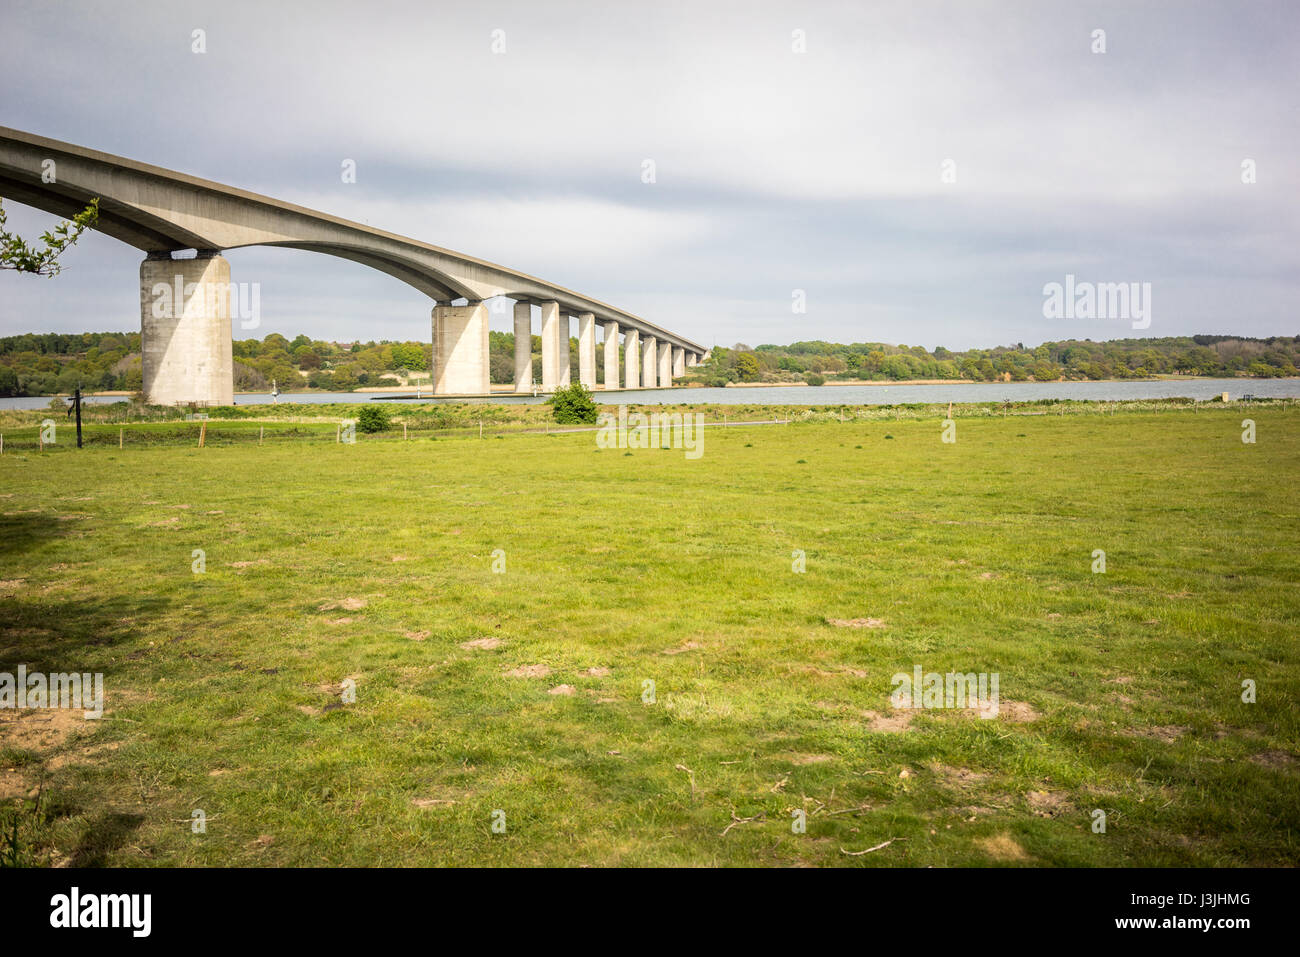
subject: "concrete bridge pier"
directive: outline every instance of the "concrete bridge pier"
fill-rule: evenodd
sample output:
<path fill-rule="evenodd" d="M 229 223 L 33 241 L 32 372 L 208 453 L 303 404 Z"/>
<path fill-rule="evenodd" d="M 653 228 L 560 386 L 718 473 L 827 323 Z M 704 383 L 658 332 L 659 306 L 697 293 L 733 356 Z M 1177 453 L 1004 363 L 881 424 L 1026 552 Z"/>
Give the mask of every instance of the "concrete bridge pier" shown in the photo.
<path fill-rule="evenodd" d="M 625 334 L 625 389 L 636 389 L 640 387 L 640 373 L 641 363 L 640 354 L 639 331 L 630 327 Z"/>
<path fill-rule="evenodd" d="M 595 331 L 595 315 L 590 312 L 579 313 L 579 380 L 582 385 L 589 390 L 594 390 L 596 385 L 596 354 Z"/>
<path fill-rule="evenodd" d="M 647 336 L 644 341 L 642 363 L 642 387 L 649 389 L 657 388 L 657 339 L 653 336 Z"/>
<path fill-rule="evenodd" d="M 659 344 L 658 363 L 658 385 L 662 388 L 672 387 L 673 382 L 672 351 L 671 343 L 663 342 Z"/>
<path fill-rule="evenodd" d="M 618 389 L 620 380 L 619 373 L 619 330 L 618 323 L 614 321 L 604 322 L 604 390 Z"/>
<path fill-rule="evenodd" d="M 673 373 L 674 377 L 679 377 L 684 376 L 686 367 L 685 362 L 686 351 L 681 347 L 673 347 Z"/>
<path fill-rule="evenodd" d="M 515 301 L 514 308 L 515 365 L 515 393 L 531 393 L 533 382 L 531 330 L 531 304 L 526 301 Z"/>
<path fill-rule="evenodd" d="M 196 258 L 173 260 L 168 252 L 150 254 L 140 265 L 142 369 L 142 389 L 150 403 L 169 405 L 191 401 L 203 405 L 230 405 L 233 401 L 233 366 L 230 309 L 230 271 L 228 261 L 215 250 L 201 250 Z"/>
<path fill-rule="evenodd" d="M 543 391 L 554 392 L 560 381 L 560 325 L 559 304 L 555 301 L 543 301 L 541 305 L 542 382 Z"/>
<path fill-rule="evenodd" d="M 696 367 L 698 356 L 692 352 L 687 352 L 686 354 L 685 363 L 686 367 Z"/>
<path fill-rule="evenodd" d="M 570 347 L 572 335 L 572 328 L 571 317 L 568 313 L 560 312 L 558 329 L 559 385 L 563 388 L 569 387 L 571 383 L 571 358 Z"/>
<path fill-rule="evenodd" d="M 432 311 L 433 335 L 433 390 L 435 395 L 464 394 L 486 394 L 490 392 L 489 338 L 489 316 L 487 306 L 480 300 L 469 300 L 466 305 L 456 306 L 446 303 L 436 303 Z"/>

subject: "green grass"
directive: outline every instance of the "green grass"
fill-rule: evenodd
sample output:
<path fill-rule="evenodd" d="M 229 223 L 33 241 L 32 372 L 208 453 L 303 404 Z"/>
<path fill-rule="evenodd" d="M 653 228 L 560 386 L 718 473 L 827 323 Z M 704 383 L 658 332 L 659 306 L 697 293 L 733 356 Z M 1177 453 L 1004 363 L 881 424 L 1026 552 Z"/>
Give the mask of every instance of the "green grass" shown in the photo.
<path fill-rule="evenodd" d="M 591 434 L 401 440 L 398 435 L 337 446 L 326 423 L 321 441 L 132 447 L 0 457 L 0 670 L 103 671 L 109 713 L 48 740 L 31 736 L 38 712 L 2 716 L 0 742 L 7 823 L 42 781 L 44 807 L 18 838 L 33 863 L 132 865 L 982 865 L 1285 865 L 1300 857 L 1300 655 L 1296 654 L 1300 408 L 1252 408 L 1259 440 L 1241 443 L 1241 408 L 1005 416 L 963 409 L 954 446 L 940 443 L 940 413 L 708 431 L 699 461 L 675 451 L 598 450 Z M 914 714 L 906 731 L 875 731 L 871 714 L 890 715 L 891 674 L 924 670 L 999 673 L 1003 712 L 995 721 L 937 709 Z M 882 628 L 838 628 L 827 619 L 881 618 Z M 207 834 L 191 834 L 191 810 L 207 813 Z M 1258 703 L 1241 702 L 1242 679 L 1258 683 Z M 545 678 L 506 674 L 532 664 L 550 668 Z M 1091 832 L 1093 809 L 1108 812 L 1106 834 Z M 794 808 L 807 811 L 807 833 L 791 832 Z M 340 704 L 340 683 L 352 678 L 357 702 Z M 492 650 L 460 647 L 486 635 L 502 641 Z M 1106 551 L 1106 574 L 1092 574 L 1093 550 Z M 192 573 L 193 549 L 206 551 L 206 573 Z M 806 552 L 806 573 L 792 572 L 792 551 Z M 506 551 L 506 573 L 492 573 L 496 549 Z M 491 831 L 496 809 L 506 812 L 506 833 Z"/>

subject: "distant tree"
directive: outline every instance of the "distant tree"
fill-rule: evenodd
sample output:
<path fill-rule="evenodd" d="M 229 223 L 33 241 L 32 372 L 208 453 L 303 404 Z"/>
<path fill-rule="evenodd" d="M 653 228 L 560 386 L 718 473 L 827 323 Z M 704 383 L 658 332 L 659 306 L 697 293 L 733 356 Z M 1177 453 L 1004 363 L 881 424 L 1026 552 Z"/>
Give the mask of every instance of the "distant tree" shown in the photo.
<path fill-rule="evenodd" d="M 425 369 L 424 354 L 422 348 L 418 345 L 413 343 L 400 343 L 392 346 L 393 368 L 419 371 Z"/>
<path fill-rule="evenodd" d="M 742 381 L 753 381 L 757 379 L 760 371 L 758 360 L 752 352 L 741 352 L 736 355 L 735 367 L 739 376 Z"/>

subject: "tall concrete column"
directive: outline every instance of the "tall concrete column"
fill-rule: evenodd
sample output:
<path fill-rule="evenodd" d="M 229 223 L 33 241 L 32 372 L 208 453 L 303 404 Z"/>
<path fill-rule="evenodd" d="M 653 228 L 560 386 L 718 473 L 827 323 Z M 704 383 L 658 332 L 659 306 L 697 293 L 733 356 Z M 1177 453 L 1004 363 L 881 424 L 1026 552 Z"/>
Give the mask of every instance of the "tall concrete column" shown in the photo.
<path fill-rule="evenodd" d="M 686 353 L 683 347 L 673 347 L 673 373 L 674 377 L 684 376 L 686 367 L 685 360 Z"/>
<path fill-rule="evenodd" d="M 140 281 L 142 364 L 142 389 L 150 403 L 169 405 L 192 402 L 207 405 L 230 405 L 233 401 L 233 368 L 230 309 L 230 271 L 228 261 L 214 252 L 204 251 L 195 259 L 172 260 L 167 253 L 151 255 L 140 264 Z"/>
<path fill-rule="evenodd" d="M 469 301 L 467 305 L 461 306 L 439 303 L 433 308 L 433 390 L 435 395 L 490 394 L 489 331 L 488 307 L 481 301 Z"/>
<path fill-rule="evenodd" d="M 579 379 L 582 385 L 589 390 L 594 390 L 596 385 L 596 362 L 595 319 L 594 314 L 587 312 L 579 314 Z"/>
<path fill-rule="evenodd" d="M 685 366 L 690 367 L 696 367 L 698 356 L 692 352 L 686 352 Z"/>
<path fill-rule="evenodd" d="M 639 331 L 630 327 L 625 334 L 625 389 L 636 389 L 640 387 L 640 372 L 641 366 L 639 336 Z"/>
<path fill-rule="evenodd" d="M 531 330 L 531 303 L 517 301 L 514 306 L 515 366 L 515 392 L 520 393 L 531 393 L 533 384 Z"/>
<path fill-rule="evenodd" d="M 652 336 L 647 336 L 644 342 L 642 361 L 642 384 L 644 388 L 651 389 L 657 386 L 657 338 Z"/>
<path fill-rule="evenodd" d="M 553 392 L 560 384 L 560 314 L 558 301 L 541 302 L 542 377 L 544 391 Z M 567 354 L 567 343 L 565 349 Z"/>
<path fill-rule="evenodd" d="M 663 341 L 659 344 L 658 361 L 658 383 L 661 388 L 671 387 L 673 383 L 672 350 L 671 344 Z"/>
<path fill-rule="evenodd" d="M 618 389 L 620 380 L 619 373 L 619 345 L 618 341 L 619 331 L 618 323 L 614 321 L 609 321 L 604 324 L 604 390 Z"/>
<path fill-rule="evenodd" d="M 572 333 L 570 316 L 561 312 L 559 319 L 559 383 L 561 387 L 567 388 L 571 383 L 571 356 L 570 349 Z"/>

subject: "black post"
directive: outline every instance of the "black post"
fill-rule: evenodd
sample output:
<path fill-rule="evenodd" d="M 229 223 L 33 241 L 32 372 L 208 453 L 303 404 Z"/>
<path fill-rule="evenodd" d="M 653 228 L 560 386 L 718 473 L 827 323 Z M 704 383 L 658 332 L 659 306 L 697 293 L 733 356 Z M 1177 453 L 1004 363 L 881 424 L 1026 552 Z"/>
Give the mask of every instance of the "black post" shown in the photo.
<path fill-rule="evenodd" d="M 77 446 L 80 450 L 83 446 L 82 442 L 81 391 L 79 386 L 75 388 L 74 397 L 74 405 L 76 420 Z"/>

